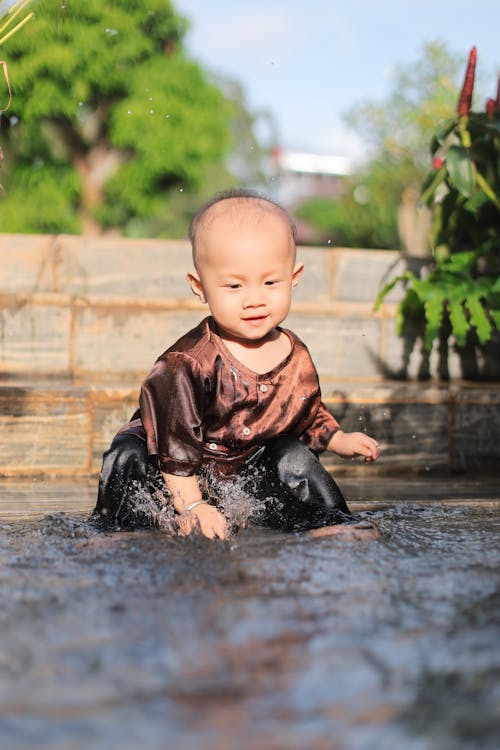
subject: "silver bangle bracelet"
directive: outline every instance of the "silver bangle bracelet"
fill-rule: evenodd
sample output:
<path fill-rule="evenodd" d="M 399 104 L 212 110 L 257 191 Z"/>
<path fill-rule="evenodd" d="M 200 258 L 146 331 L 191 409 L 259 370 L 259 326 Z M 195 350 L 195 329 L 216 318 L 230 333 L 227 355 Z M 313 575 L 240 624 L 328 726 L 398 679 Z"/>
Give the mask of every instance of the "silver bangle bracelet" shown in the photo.
<path fill-rule="evenodd" d="M 183 513 L 192 511 L 194 508 L 201 504 L 205 504 L 208 502 L 205 500 L 201 499 L 196 501 L 195 501 L 188 506 L 182 511 L 185 512 Z"/>

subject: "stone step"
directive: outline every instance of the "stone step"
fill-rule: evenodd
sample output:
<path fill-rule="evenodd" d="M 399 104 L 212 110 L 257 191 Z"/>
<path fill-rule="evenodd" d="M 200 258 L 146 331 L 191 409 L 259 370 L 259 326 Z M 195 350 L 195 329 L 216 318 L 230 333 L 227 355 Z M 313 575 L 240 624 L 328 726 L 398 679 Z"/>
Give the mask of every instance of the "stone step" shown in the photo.
<path fill-rule="evenodd" d="M 156 240 L 131 240 L 123 238 L 0 234 L 0 377 L 36 375 L 71 378 L 142 377 L 159 354 L 201 319 L 208 310 L 191 295 L 185 277 L 192 264 L 188 242 Z M 373 312 L 373 303 L 382 284 L 393 274 L 423 261 L 403 258 L 398 252 L 333 248 L 298 248 L 299 259 L 305 262 L 304 276 L 295 292 L 291 313 L 286 323 L 308 344 L 323 382 L 339 379 L 370 382 L 393 378 L 439 377 L 444 367 L 451 379 L 469 378 L 500 379 L 500 341 L 496 341 L 485 357 L 458 351 L 450 340 L 449 350 L 444 355 L 436 349 L 427 357 L 417 336 L 403 340 L 395 334 L 395 311 L 402 291 L 395 288 L 378 314 Z"/>
<path fill-rule="evenodd" d="M 183 333 L 197 324 L 208 310 L 192 296 L 185 277 L 191 266 L 191 254 L 188 242 L 59 236 L 0 234 L 0 374 L 23 376 L 33 374 L 63 377 L 142 376 L 157 356 Z M 379 378 L 389 351 L 396 366 L 402 348 L 394 334 L 393 307 L 390 302 L 378 316 L 373 316 L 373 303 L 381 281 L 393 266 L 405 267 L 397 252 L 300 248 L 299 257 L 305 264 L 305 273 L 294 297 L 293 313 L 287 322 L 310 346 L 322 376 Z"/>
<path fill-rule="evenodd" d="M 0 295 L 2 311 L 2 334 L 0 338 L 0 373 L 18 375 L 41 374 L 67 377 L 138 376 L 148 370 L 158 355 L 199 322 L 207 313 L 207 308 L 194 300 L 183 301 L 152 299 L 146 302 L 133 298 L 90 298 L 84 301 L 61 294 L 49 293 L 22 297 L 18 295 Z M 403 352 L 402 342 L 395 336 L 393 320 L 387 317 L 387 310 L 373 316 L 370 304 L 362 303 L 304 303 L 296 302 L 284 325 L 291 328 L 307 343 L 322 377 L 381 379 L 391 367 L 398 368 Z"/>
<path fill-rule="evenodd" d="M 185 277 L 191 266 L 191 254 L 188 242 L 59 236 L 0 234 L 0 374 L 23 376 L 33 374 L 64 377 L 141 376 L 159 354 L 207 313 L 207 309 L 192 296 Z M 393 330 L 394 304 L 389 302 L 378 315 L 373 316 L 373 303 L 382 280 L 393 266 L 406 267 L 398 253 L 383 251 L 358 251 L 322 248 L 299 248 L 299 257 L 305 264 L 304 276 L 294 296 L 293 311 L 287 323 L 309 344 L 322 377 L 380 379 L 384 368 L 398 367 L 402 347 Z"/>
<path fill-rule="evenodd" d="M 199 322 L 207 314 L 207 308 L 194 300 L 115 298 L 92 297 L 84 300 L 59 293 L 39 293 L 31 295 L 0 294 L 0 377 L 40 375 L 70 378 L 143 377 L 158 355 Z M 444 357 L 436 346 L 429 356 L 424 352 L 420 338 L 403 339 L 396 334 L 394 318 L 395 306 L 387 304 L 375 314 L 370 303 L 362 302 L 305 302 L 295 301 L 284 325 L 292 329 L 308 346 L 323 382 L 339 379 L 369 382 L 398 378 L 416 379 L 425 374 L 436 379 L 444 367 L 450 379 L 467 379 L 500 380 L 500 337 L 476 357 L 472 351 L 462 352 L 451 343 Z"/>
<path fill-rule="evenodd" d="M 354 384 L 337 381 L 323 387 L 324 402 L 347 431 L 365 430 L 379 440 L 383 448 L 382 457 L 374 466 L 366 467 L 360 462 L 343 461 L 335 457 L 324 458 L 325 464 L 337 474 L 355 474 L 359 472 L 419 474 L 445 469 L 451 470 L 490 469 L 497 473 L 500 462 L 500 385 L 478 387 L 472 384 L 430 386 L 414 383 L 386 382 L 379 384 Z M 26 380 L 0 384 L 0 433 L 2 437 L 0 476 L 85 476 L 99 472 L 102 454 L 120 425 L 125 422 L 136 408 L 139 383 L 74 383 L 54 380 L 42 383 Z"/>
<path fill-rule="evenodd" d="M 13 235 L 0 233 L 0 293 L 25 295 L 56 293 L 79 299 L 134 299 L 148 302 L 152 300 L 192 300 L 192 295 L 185 276 L 192 268 L 190 244 L 181 240 L 177 241 L 60 235 Z M 326 302 L 337 301 L 364 302 L 372 305 L 382 282 L 394 271 L 404 271 L 411 262 L 421 266 L 421 261 L 405 261 L 397 251 L 358 250 L 339 248 L 318 248 L 300 247 L 297 258 L 305 264 L 305 273 L 295 292 L 296 301 Z M 394 290 L 389 299 L 393 302 L 400 298 L 401 291 Z"/>

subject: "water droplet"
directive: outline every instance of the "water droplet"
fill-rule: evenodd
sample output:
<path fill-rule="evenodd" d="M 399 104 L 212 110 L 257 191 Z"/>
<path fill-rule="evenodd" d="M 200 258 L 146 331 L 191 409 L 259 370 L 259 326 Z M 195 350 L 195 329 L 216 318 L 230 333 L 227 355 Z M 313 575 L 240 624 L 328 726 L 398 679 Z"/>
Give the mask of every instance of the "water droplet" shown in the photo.
<path fill-rule="evenodd" d="M 180 187 L 179 192 L 183 192 L 183 188 L 181 188 Z"/>
<path fill-rule="evenodd" d="M 170 114 L 166 114 L 165 116 L 167 119 L 170 118 Z"/>
<path fill-rule="evenodd" d="M 128 115 L 132 114 L 132 110 L 130 108 L 127 112 L 127 114 L 130 114 Z"/>

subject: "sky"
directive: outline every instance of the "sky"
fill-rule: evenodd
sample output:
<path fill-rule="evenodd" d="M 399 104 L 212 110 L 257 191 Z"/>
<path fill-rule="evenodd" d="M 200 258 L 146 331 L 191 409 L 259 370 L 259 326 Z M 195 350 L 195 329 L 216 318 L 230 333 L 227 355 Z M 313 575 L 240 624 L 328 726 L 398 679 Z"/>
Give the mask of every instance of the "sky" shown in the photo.
<path fill-rule="evenodd" d="M 343 115 L 358 104 L 368 100 L 382 102 L 391 88 L 391 73 L 399 66 L 418 62 L 425 43 L 437 39 L 445 42 L 449 51 L 463 57 L 465 68 L 470 48 L 475 44 L 478 52 L 478 73 L 491 82 L 487 95 L 494 97 L 496 93 L 496 76 L 500 69 L 500 0 L 299 0 L 173 0 L 174 8 L 189 19 L 191 27 L 186 38 L 186 46 L 191 55 L 206 68 L 238 80 L 244 88 L 250 110 L 268 110 L 273 114 L 280 138 L 280 146 L 284 149 L 362 158 L 365 145 L 344 123 Z"/>

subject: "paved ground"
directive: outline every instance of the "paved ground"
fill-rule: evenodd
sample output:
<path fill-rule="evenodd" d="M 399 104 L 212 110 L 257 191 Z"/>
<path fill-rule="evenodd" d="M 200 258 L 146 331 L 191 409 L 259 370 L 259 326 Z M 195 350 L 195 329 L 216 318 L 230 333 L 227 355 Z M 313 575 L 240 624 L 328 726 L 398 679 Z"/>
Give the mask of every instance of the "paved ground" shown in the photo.
<path fill-rule="evenodd" d="M 343 477 L 337 480 L 354 510 L 402 502 L 420 503 L 437 502 L 452 504 L 475 502 L 491 503 L 500 502 L 500 478 L 493 475 L 484 476 L 470 475 L 435 475 L 431 473 L 423 478 L 410 476 L 410 478 L 373 476 L 349 478 Z M 97 479 L 57 479 L 53 478 L 23 479 L 0 478 L 0 519 L 9 520 L 40 517 L 50 513 L 63 512 L 69 514 L 90 512 L 94 506 Z"/>
<path fill-rule="evenodd" d="M 314 538 L 251 527 L 227 542 L 179 538 L 164 532 L 102 533 L 83 520 L 94 502 L 95 483 L 1 481 L 3 519 L 0 523 L 0 733 L 2 750 L 159 750 L 375 750 L 476 750 L 498 750 L 499 601 L 500 527 L 498 483 L 461 478 L 381 479 L 367 470 L 364 486 L 352 477 L 340 482 L 354 509 L 369 497 L 381 535 L 374 539 Z M 28 517 L 60 510 L 68 513 Z"/>

